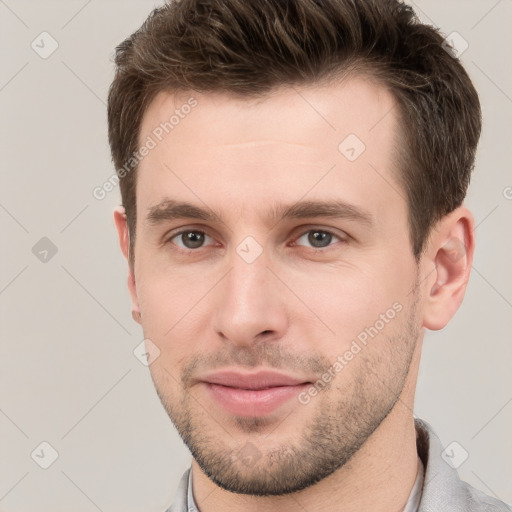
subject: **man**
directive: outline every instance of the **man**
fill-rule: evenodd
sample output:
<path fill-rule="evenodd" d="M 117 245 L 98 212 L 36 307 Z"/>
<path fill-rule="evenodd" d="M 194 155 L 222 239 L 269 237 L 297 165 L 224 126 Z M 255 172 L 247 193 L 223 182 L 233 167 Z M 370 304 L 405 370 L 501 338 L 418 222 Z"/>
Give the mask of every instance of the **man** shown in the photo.
<path fill-rule="evenodd" d="M 180 0 L 155 10 L 141 28 L 116 49 L 116 75 L 109 93 L 109 139 L 124 201 L 114 214 L 122 250 L 129 264 L 128 284 L 133 304 L 133 317 L 143 328 L 152 379 L 165 409 L 193 456 L 192 466 L 183 476 L 171 511 L 234 511 L 463 511 L 512 510 L 509 506 L 460 481 L 455 470 L 441 459 L 442 446 L 429 424 L 412 416 L 424 329 L 440 330 L 448 323 L 463 299 L 474 251 L 474 218 L 463 205 L 481 127 L 479 98 L 465 71 L 434 28 L 419 24 L 411 8 L 396 1 L 312 0 Z"/>

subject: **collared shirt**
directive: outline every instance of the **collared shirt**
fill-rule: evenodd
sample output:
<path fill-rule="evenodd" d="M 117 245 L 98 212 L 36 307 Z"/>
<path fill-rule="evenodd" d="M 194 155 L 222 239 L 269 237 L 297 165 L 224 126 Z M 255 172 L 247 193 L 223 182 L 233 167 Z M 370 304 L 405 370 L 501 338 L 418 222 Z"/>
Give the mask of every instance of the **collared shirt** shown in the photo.
<path fill-rule="evenodd" d="M 192 473 L 190 470 L 188 480 L 187 502 L 187 511 L 190 512 L 199 512 L 198 508 L 197 507 L 193 496 L 192 483 Z"/>
<path fill-rule="evenodd" d="M 406 506 L 403 512 L 512 512 L 511 506 L 480 491 L 460 479 L 456 470 L 449 465 L 442 457 L 443 447 L 439 439 L 429 424 L 422 419 L 414 418 L 417 436 L 418 468 L 417 477 Z M 192 490 L 191 467 L 184 474 L 180 482 L 172 505 L 165 512 L 200 512 L 195 503 Z"/>

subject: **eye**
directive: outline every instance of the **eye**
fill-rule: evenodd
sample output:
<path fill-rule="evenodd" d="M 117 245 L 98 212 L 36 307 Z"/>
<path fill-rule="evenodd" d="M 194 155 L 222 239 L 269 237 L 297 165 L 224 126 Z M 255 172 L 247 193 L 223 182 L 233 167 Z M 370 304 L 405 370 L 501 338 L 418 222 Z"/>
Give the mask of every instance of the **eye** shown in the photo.
<path fill-rule="evenodd" d="M 214 240 L 203 231 L 197 230 L 184 230 L 170 237 L 168 241 L 173 243 L 182 249 L 187 250 L 191 250 L 201 248 L 207 239 Z"/>
<path fill-rule="evenodd" d="M 295 240 L 294 245 L 304 245 L 299 241 L 302 241 L 311 244 L 312 247 L 316 249 L 320 249 L 331 246 L 331 242 L 335 239 L 339 241 L 343 241 L 340 237 L 330 232 L 325 230 L 315 229 L 311 229 L 305 233 Z"/>
<path fill-rule="evenodd" d="M 213 238 L 208 235 L 203 231 L 195 229 L 183 230 L 175 234 L 168 238 L 168 242 L 173 244 L 183 251 L 192 251 L 201 248 L 214 242 Z M 338 241 L 342 242 L 345 241 L 343 238 L 329 231 L 320 229 L 309 229 L 293 242 L 293 245 L 305 245 L 309 244 L 313 249 L 324 249 L 334 244 L 332 243 Z"/>

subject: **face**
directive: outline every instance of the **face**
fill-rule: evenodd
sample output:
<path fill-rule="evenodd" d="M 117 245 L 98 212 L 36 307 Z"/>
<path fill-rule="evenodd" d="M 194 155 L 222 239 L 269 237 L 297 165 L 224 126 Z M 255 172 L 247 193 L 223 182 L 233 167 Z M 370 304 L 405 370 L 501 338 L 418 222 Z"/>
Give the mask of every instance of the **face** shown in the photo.
<path fill-rule="evenodd" d="M 262 100 L 240 100 L 220 94 L 172 95 L 160 92 L 144 115 L 139 142 L 157 141 L 139 165 L 137 181 L 137 219 L 133 273 L 130 283 L 134 307 L 138 309 L 149 351 L 160 355 L 150 364 L 151 375 L 162 404 L 202 470 L 218 485 L 233 492 L 260 495 L 279 495 L 306 488 L 344 466 L 393 409 L 405 383 L 414 349 L 421 334 L 420 303 L 415 286 L 418 270 L 409 241 L 408 210 L 394 161 L 398 124 L 394 100 L 384 88 L 358 77 L 334 86 L 280 89 Z M 178 109 L 169 134 L 158 130 Z"/>

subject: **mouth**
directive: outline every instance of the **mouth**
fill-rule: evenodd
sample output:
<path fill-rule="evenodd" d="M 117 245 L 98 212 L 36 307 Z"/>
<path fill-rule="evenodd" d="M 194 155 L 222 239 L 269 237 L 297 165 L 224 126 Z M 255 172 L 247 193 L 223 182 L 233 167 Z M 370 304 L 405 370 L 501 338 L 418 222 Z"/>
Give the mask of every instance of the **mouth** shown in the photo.
<path fill-rule="evenodd" d="M 301 392 L 311 385 L 310 381 L 275 372 L 261 371 L 257 373 L 249 374 L 233 371 L 224 371 L 207 376 L 202 380 L 211 398 L 227 412 L 234 415 L 250 417 L 264 416 L 270 414 L 293 398 L 298 396 Z"/>

